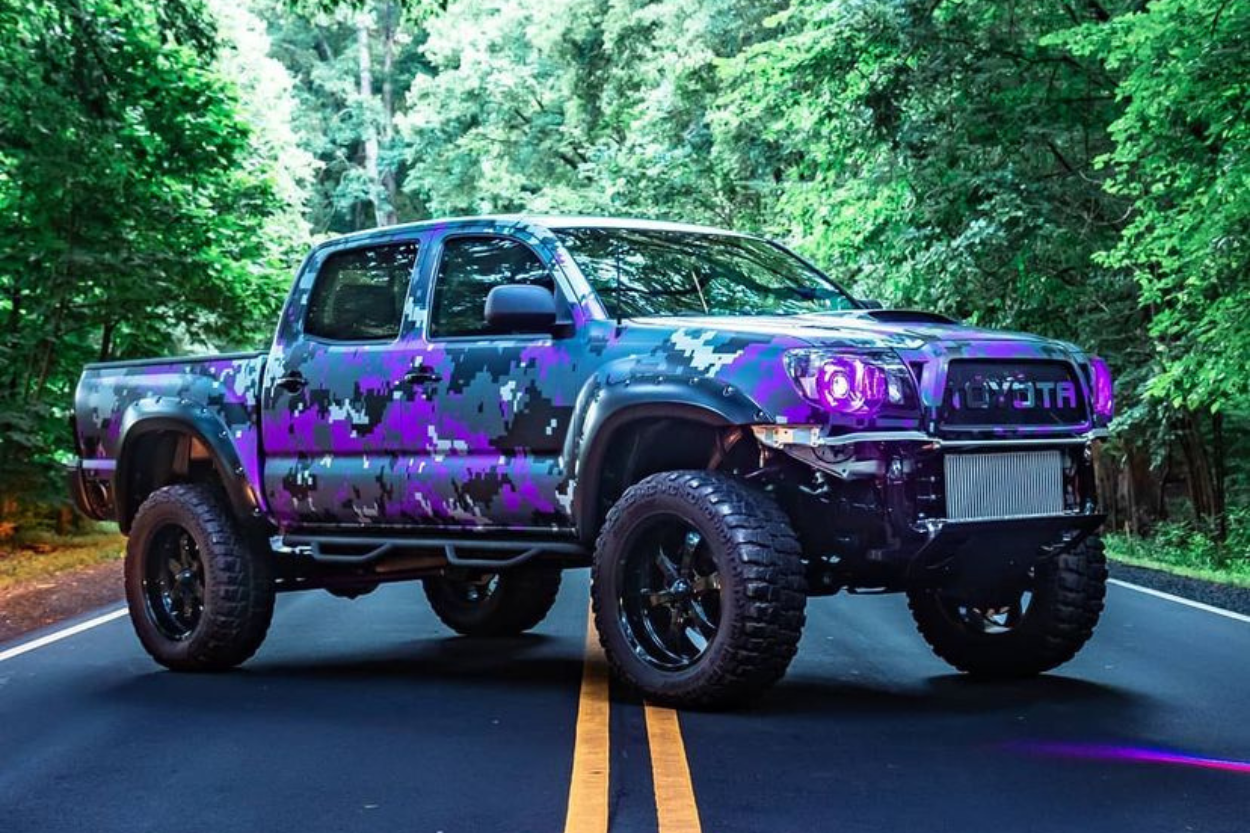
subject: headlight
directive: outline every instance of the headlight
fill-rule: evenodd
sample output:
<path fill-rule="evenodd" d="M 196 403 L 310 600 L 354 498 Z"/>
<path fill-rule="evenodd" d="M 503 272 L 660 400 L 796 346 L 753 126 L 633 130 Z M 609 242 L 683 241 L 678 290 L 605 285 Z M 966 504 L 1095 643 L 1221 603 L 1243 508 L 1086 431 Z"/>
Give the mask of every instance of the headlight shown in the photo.
<path fill-rule="evenodd" d="M 1108 365 L 1104 359 L 1096 356 L 1090 358 L 1092 404 L 1095 415 L 1110 420 L 1114 415 L 1115 407 L 1114 403 L 1113 380 Z"/>
<path fill-rule="evenodd" d="M 864 355 L 826 350 L 795 350 L 787 353 L 785 359 L 787 370 L 795 385 L 805 398 L 835 413 L 866 416 L 875 414 L 886 404 L 902 406 L 910 400 L 911 383 L 908 372 L 901 363 L 886 356 Z"/>

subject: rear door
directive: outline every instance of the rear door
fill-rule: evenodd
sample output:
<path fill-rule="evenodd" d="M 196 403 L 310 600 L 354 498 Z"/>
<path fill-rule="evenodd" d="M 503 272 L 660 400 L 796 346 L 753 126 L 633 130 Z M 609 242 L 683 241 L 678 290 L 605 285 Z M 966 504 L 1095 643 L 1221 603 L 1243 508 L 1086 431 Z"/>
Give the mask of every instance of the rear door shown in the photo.
<path fill-rule="evenodd" d="M 416 237 L 333 249 L 315 256 L 302 274 L 269 358 L 262 388 L 262 432 L 266 464 L 264 481 L 268 505 L 283 528 L 326 525 L 386 525 L 404 522 L 404 500 L 409 468 L 425 447 L 425 438 L 412 430 L 412 400 L 422 344 L 412 331 L 412 281 L 422 241 Z"/>

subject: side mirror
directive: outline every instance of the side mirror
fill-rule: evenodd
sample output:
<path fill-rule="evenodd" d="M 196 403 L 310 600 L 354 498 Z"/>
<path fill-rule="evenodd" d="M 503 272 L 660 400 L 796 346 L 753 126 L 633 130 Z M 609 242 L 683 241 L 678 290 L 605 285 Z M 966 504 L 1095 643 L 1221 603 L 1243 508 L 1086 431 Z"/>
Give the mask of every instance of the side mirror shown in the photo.
<path fill-rule="evenodd" d="M 856 301 L 863 309 L 877 310 L 884 309 L 884 305 L 880 300 L 857 298 Z"/>
<path fill-rule="evenodd" d="M 487 324 L 493 330 L 504 332 L 549 332 L 554 328 L 557 317 L 556 301 L 551 290 L 537 285 L 514 284 L 497 286 L 491 289 L 485 302 L 484 317 Z"/>

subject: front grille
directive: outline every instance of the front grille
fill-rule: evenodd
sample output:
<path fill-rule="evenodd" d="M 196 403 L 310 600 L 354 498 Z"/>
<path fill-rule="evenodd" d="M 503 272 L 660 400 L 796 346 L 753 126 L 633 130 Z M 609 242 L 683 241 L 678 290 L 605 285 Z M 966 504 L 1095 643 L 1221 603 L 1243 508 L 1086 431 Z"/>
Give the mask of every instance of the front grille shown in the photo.
<path fill-rule="evenodd" d="M 972 430 L 1019 426 L 1074 426 L 1085 422 L 1088 417 L 1083 388 L 1073 366 L 1067 362 L 1049 361 L 955 360 L 949 365 L 939 420 L 944 428 Z"/>
<path fill-rule="evenodd" d="M 947 519 L 966 520 L 1025 517 L 1061 514 L 1064 510 L 1062 458 L 1059 450 L 1046 450 L 975 454 L 946 454 L 944 464 Z"/>

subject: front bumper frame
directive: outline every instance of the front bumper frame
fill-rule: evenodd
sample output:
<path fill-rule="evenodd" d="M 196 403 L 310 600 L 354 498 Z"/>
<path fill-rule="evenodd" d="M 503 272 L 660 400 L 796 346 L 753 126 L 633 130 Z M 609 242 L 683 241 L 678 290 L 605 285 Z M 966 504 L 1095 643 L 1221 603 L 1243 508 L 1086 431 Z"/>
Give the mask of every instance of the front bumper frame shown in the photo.
<path fill-rule="evenodd" d="M 761 445 L 785 451 L 792 447 L 825 448 L 838 448 L 861 443 L 918 443 L 931 449 L 990 447 L 1080 446 L 1109 438 L 1109 431 L 1104 428 L 1096 428 L 1076 435 L 1045 437 L 1014 437 L 1007 435 L 975 439 L 954 439 L 932 435 L 918 430 L 857 432 L 833 435 L 826 434 L 824 426 L 792 426 L 769 424 L 752 425 L 753 435 Z"/>
<path fill-rule="evenodd" d="M 1105 522 L 1094 497 L 1089 453 L 1094 443 L 1109 436 L 1105 428 L 1058 436 L 948 438 L 914 430 L 876 431 L 830 434 L 824 426 L 755 425 L 751 428 L 761 449 L 778 452 L 817 475 L 814 482 L 875 484 L 885 542 L 869 546 L 848 558 L 838 557 L 824 585 L 894 591 L 917 586 L 939 587 L 954 597 L 990 602 L 1008 588 L 1021 585 L 1034 565 L 1076 546 Z M 929 487 L 924 512 L 920 506 L 919 484 L 941 476 L 940 471 L 918 469 L 918 458 L 952 452 L 1034 449 L 1042 448 L 1066 449 L 1082 466 L 1076 501 L 1057 514 L 965 519 L 945 519 L 933 503 L 940 500 L 941 486 Z M 830 538 L 811 536 L 818 561 L 832 548 Z"/>

